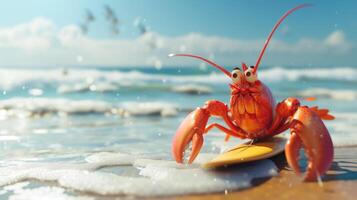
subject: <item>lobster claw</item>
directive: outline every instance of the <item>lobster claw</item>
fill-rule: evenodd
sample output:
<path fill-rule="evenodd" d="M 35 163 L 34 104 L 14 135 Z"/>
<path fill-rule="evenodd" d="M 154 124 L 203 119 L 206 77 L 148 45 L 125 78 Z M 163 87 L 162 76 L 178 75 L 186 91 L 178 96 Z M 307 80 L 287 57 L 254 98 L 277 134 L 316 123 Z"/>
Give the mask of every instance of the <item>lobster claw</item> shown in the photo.
<path fill-rule="evenodd" d="M 300 106 L 297 110 L 293 116 L 293 126 L 291 132 L 291 136 L 286 146 L 286 150 L 285 152 L 288 163 L 297 174 L 300 174 L 300 167 L 298 161 L 300 148 L 304 147 L 305 151 L 308 161 L 308 163 L 304 179 L 306 181 L 314 181 L 320 178 L 330 167 L 333 160 L 333 144 L 331 138 L 327 129 L 321 119 L 318 113 L 311 109 L 305 106 Z"/>
<path fill-rule="evenodd" d="M 203 136 L 208 119 L 210 116 L 209 112 L 204 108 L 197 108 L 189 114 L 182 122 L 177 130 L 173 140 L 172 151 L 173 156 L 177 163 L 183 163 L 184 152 L 192 141 L 192 150 L 188 162 L 189 164 L 193 162 L 196 157 L 199 153 L 203 144 Z"/>

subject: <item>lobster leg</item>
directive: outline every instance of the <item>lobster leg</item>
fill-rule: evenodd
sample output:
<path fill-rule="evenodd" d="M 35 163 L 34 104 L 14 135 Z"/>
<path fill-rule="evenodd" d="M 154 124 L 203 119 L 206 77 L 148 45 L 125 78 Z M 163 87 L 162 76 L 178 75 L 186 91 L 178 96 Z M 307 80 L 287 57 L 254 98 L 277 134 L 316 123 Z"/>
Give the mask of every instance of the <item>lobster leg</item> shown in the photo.
<path fill-rule="evenodd" d="M 289 165 L 299 174 L 300 172 L 300 168 L 298 164 L 299 151 L 302 146 L 305 150 L 308 161 L 308 164 L 304 180 L 309 181 L 314 181 L 325 173 L 329 168 L 333 160 L 333 144 L 331 138 L 327 129 L 321 119 L 318 113 L 311 109 L 305 106 L 300 106 L 297 110 L 292 117 L 291 126 L 291 136 L 286 146 L 286 157 Z"/>
<path fill-rule="evenodd" d="M 238 137 L 239 138 L 243 139 L 245 138 L 244 133 L 245 132 L 237 132 L 227 128 L 217 123 L 212 123 L 214 124 L 210 124 L 205 130 L 205 134 L 206 133 L 215 127 L 227 134 L 225 140 L 226 141 L 228 141 L 230 136 Z"/>
<path fill-rule="evenodd" d="M 193 111 L 183 120 L 181 124 L 177 130 L 173 140 L 172 151 L 173 156 L 177 163 L 183 163 L 183 156 L 185 150 L 188 145 L 192 142 L 192 150 L 189 158 L 188 163 L 192 163 L 200 151 L 203 144 L 203 134 L 210 130 L 211 128 L 216 127 L 222 130 L 227 134 L 237 137 L 244 138 L 244 132 L 232 122 L 228 116 L 228 110 L 227 105 L 219 101 L 213 100 L 207 102 L 202 108 L 198 108 Z M 222 118 L 226 122 L 230 129 L 229 129 L 217 124 L 212 124 L 206 128 L 206 126 L 210 116 L 217 116 Z"/>
<path fill-rule="evenodd" d="M 276 113 L 271 126 L 267 131 L 267 136 L 273 136 L 278 134 L 290 128 L 290 124 L 289 122 L 287 123 L 288 118 L 292 116 L 296 111 L 300 105 L 300 104 L 299 100 L 295 98 L 289 97 L 281 102 L 276 106 L 275 113 Z"/>

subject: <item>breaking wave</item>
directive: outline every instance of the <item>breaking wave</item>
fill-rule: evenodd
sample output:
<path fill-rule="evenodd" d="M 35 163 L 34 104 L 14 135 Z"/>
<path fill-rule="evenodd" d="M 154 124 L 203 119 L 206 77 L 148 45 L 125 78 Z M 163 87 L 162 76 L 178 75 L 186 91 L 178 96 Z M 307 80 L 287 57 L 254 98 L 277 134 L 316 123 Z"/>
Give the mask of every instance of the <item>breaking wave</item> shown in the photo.
<path fill-rule="evenodd" d="M 104 101 L 96 100 L 73 100 L 58 98 L 11 98 L 13 99 L 1 100 L 0 103 L 0 118 L 18 117 L 23 118 L 44 116 L 54 114 L 58 114 L 59 116 L 63 116 L 77 114 L 88 114 L 92 113 L 107 114 L 114 114 L 122 116 L 141 116 L 150 115 L 175 116 L 178 112 L 178 107 L 174 104 L 166 102 L 125 102 L 118 104 L 112 104 Z"/>
<path fill-rule="evenodd" d="M 313 88 L 311 89 L 307 89 L 300 92 L 298 94 L 305 97 L 312 97 L 310 96 L 317 97 L 321 97 L 333 99 L 338 100 L 353 101 L 357 99 L 357 91 L 353 90 L 345 90 L 341 89 L 335 90 L 324 88 Z"/>
<path fill-rule="evenodd" d="M 181 89 L 173 88 L 173 91 L 184 92 L 194 88 L 194 91 L 201 90 L 208 93 L 210 89 L 199 87 L 188 87 L 187 84 L 205 84 L 228 83 L 229 81 L 223 74 L 215 73 L 191 75 L 167 74 L 160 74 L 146 73 L 138 71 L 131 71 L 127 72 L 119 71 L 109 71 L 93 69 L 69 69 L 65 74 L 59 69 L 7 69 L 1 68 L 0 74 L 7 74 L 0 79 L 0 88 L 7 90 L 17 87 L 22 87 L 28 84 L 34 83 L 55 84 L 59 93 L 77 92 L 92 91 L 107 92 L 116 91 L 122 86 L 126 87 L 131 86 L 142 86 L 146 84 L 153 83 L 171 86 L 169 85 L 185 84 L 187 88 Z M 263 81 L 297 81 L 306 79 L 313 80 L 329 80 L 340 81 L 357 82 L 357 69 L 348 67 L 335 68 L 295 68 L 295 69 L 279 67 L 273 67 L 275 68 L 263 69 L 258 73 Z"/>
<path fill-rule="evenodd" d="M 191 94 L 208 94 L 212 93 L 212 89 L 210 87 L 202 85 L 192 84 L 183 84 L 185 85 L 172 86 L 171 91 L 180 93 Z"/>

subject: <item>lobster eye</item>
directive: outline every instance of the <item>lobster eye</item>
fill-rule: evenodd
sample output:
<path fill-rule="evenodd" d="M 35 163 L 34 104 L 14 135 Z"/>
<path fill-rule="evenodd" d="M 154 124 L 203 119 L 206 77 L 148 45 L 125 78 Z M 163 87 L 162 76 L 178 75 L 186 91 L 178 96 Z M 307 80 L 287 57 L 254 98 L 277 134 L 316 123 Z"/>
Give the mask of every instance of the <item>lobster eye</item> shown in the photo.
<path fill-rule="evenodd" d="M 252 67 L 248 68 L 245 72 L 245 76 L 246 80 L 250 83 L 253 83 L 258 80 L 257 75 L 256 73 L 253 73 L 254 69 L 254 67 Z"/>
<path fill-rule="evenodd" d="M 236 83 L 240 81 L 240 78 L 242 73 L 240 69 L 238 68 L 234 68 L 234 69 L 231 73 L 231 77 L 233 82 Z"/>

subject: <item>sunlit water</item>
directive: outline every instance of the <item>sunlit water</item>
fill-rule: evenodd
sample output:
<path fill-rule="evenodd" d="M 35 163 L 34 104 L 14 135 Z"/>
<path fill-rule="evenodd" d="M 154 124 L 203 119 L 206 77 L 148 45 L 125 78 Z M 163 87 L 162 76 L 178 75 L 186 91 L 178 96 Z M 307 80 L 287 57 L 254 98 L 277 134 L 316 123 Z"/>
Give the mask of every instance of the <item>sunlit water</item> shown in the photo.
<path fill-rule="evenodd" d="M 0 191 L 1 199 L 36 199 L 46 194 L 49 198 L 90 199 L 97 196 L 127 195 L 132 196 L 155 196 L 194 193 L 219 192 L 225 193 L 236 189 L 249 187 L 252 178 L 276 175 L 276 167 L 271 161 L 267 160 L 233 171 L 217 173 L 200 169 L 199 164 L 212 157 L 228 146 L 236 145 L 240 140 L 232 140 L 227 145 L 223 143 L 224 135 L 215 130 L 206 135 L 203 153 L 194 166 L 177 166 L 171 157 L 171 143 L 173 135 L 180 122 L 190 110 L 203 105 L 206 100 L 216 99 L 229 103 L 229 80 L 218 72 L 203 68 L 183 68 L 175 67 L 159 69 L 151 68 L 125 68 L 49 69 L 25 69 L 1 68 L 0 91 L 2 95 L 0 103 L 0 119 L 2 125 L 0 131 L 1 152 L 0 157 L 0 185 L 4 187 Z M 330 109 L 336 120 L 327 123 L 335 146 L 357 145 L 357 137 L 355 133 L 357 126 L 357 69 L 349 67 L 315 68 L 262 67 L 259 76 L 270 88 L 278 101 L 290 96 L 299 97 L 317 97 L 317 101 L 304 103 Z"/>

